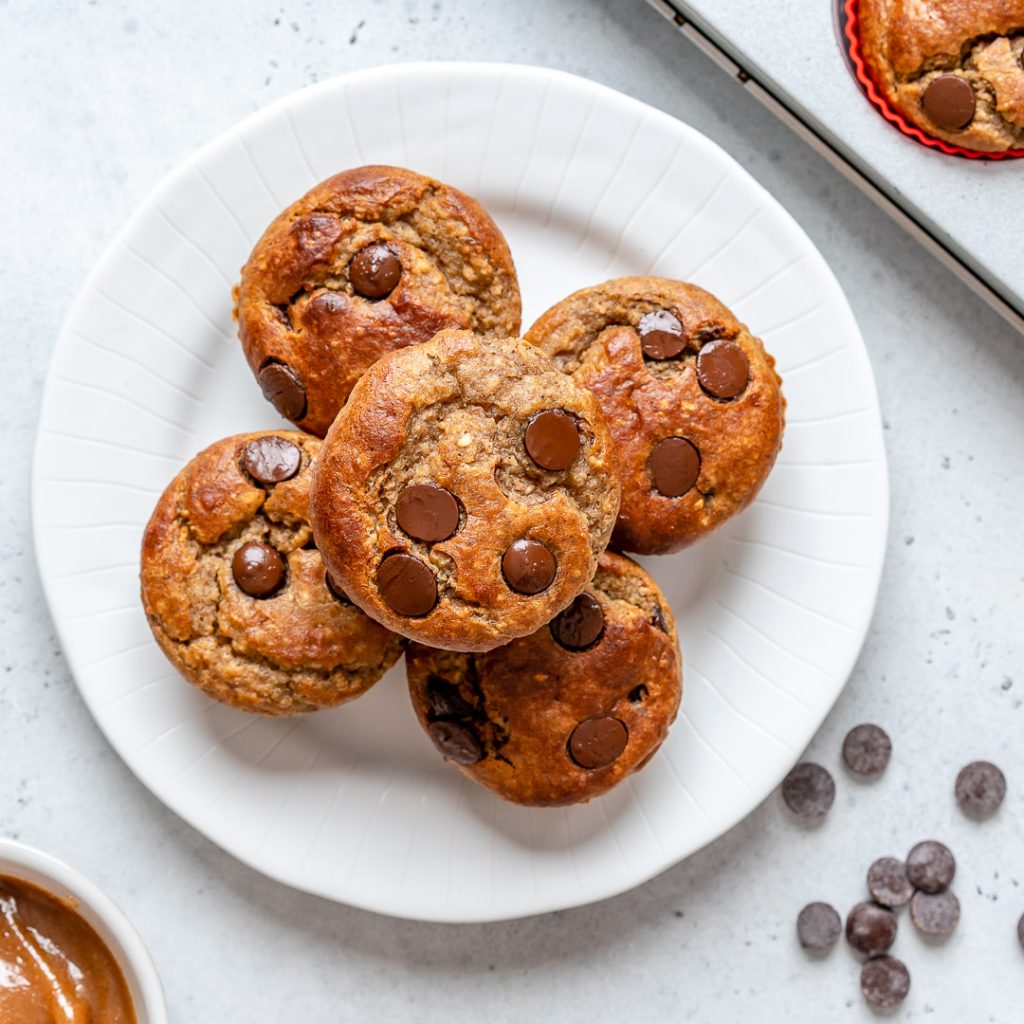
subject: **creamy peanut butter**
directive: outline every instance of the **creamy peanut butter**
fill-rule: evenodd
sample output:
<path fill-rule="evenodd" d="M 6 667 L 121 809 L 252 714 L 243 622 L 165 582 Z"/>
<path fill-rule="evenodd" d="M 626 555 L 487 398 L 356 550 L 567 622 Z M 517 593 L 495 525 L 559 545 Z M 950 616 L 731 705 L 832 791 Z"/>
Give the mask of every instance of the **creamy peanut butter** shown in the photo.
<path fill-rule="evenodd" d="M 109 949 L 92 927 L 69 905 L 29 882 L 0 874 L 0 1024 L 136 1024 L 137 1020 L 124 975 Z"/>

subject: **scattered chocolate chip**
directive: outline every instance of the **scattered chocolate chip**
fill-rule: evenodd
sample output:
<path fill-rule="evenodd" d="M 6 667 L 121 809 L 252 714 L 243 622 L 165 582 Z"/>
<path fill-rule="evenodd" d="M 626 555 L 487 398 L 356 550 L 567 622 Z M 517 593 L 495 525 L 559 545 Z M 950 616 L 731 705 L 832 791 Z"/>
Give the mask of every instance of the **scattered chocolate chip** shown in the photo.
<path fill-rule="evenodd" d="M 609 716 L 603 716 L 582 721 L 574 729 L 569 740 L 568 748 L 571 758 L 580 766 L 587 769 L 597 769 L 613 763 L 624 751 L 628 740 L 628 730 L 620 720 Z"/>
<path fill-rule="evenodd" d="M 830 950 L 836 943 L 842 931 L 842 923 L 838 912 L 829 904 L 822 902 L 812 902 L 802 909 L 797 918 L 797 933 L 800 944 L 803 948 L 816 952 Z"/>
<path fill-rule="evenodd" d="M 395 510 L 397 523 L 404 532 L 414 539 L 429 543 L 442 541 L 452 536 L 459 527 L 459 506 L 454 496 L 443 488 L 430 484 L 414 484 L 404 488 L 397 499 Z"/>
<path fill-rule="evenodd" d="M 860 952 L 868 956 L 873 956 L 883 953 L 890 948 L 895 940 L 897 928 L 896 916 L 889 910 L 874 903 L 862 902 L 854 906 L 849 913 L 846 923 L 846 936 L 849 943 Z"/>
<path fill-rule="evenodd" d="M 967 126 L 973 118 L 975 111 L 975 96 L 973 88 L 968 81 L 958 75 L 947 73 L 934 78 L 926 88 L 923 97 L 923 106 L 926 113 L 933 123 L 942 130 L 957 131 Z"/>
<path fill-rule="evenodd" d="M 889 763 L 892 747 L 888 734 L 879 726 L 872 724 L 861 724 L 852 729 L 845 738 L 842 748 L 842 757 L 847 767 L 852 773 L 865 778 L 874 778 L 881 774 Z"/>
<path fill-rule="evenodd" d="M 549 628 L 554 639 L 562 646 L 570 650 L 581 650 L 595 643 L 601 636 L 605 623 L 603 610 L 597 599 L 591 593 L 582 593 L 574 599 L 571 605 L 552 620 Z"/>
<path fill-rule="evenodd" d="M 861 989 L 866 1000 L 872 1005 L 882 1009 L 890 1009 L 900 1004 L 908 994 L 910 987 L 910 976 L 908 970 L 901 960 L 890 956 L 881 956 L 867 961 L 862 968 L 861 977 Z"/>
<path fill-rule="evenodd" d="M 441 677 L 431 675 L 428 679 L 426 687 L 426 697 L 431 717 L 444 718 L 468 718 L 473 715 L 474 709 L 462 696 L 457 686 Z"/>
<path fill-rule="evenodd" d="M 364 248 L 353 257 L 349 265 L 349 279 L 355 292 L 367 298 L 378 299 L 386 297 L 396 286 L 402 274 L 402 265 L 396 254 L 385 243 L 374 243 Z"/>
<path fill-rule="evenodd" d="M 782 782 L 782 795 L 784 801 L 791 811 L 801 817 L 811 819 L 822 819 L 832 806 L 835 796 L 835 785 L 831 774 L 823 767 L 814 763 L 806 762 L 796 765 Z"/>
<path fill-rule="evenodd" d="M 278 483 L 291 478 L 297 473 L 301 464 L 301 452 L 297 445 L 279 436 L 271 435 L 251 440 L 244 446 L 242 460 L 246 470 L 258 483 L 271 484 Z"/>
<path fill-rule="evenodd" d="M 952 890 L 947 889 L 941 892 L 932 894 L 920 891 L 915 893 L 911 902 L 911 917 L 914 924 L 922 933 L 943 938 L 950 936 L 956 927 L 960 916 L 960 904 Z"/>
<path fill-rule="evenodd" d="M 307 403 L 305 388 L 297 373 L 290 367 L 282 363 L 273 362 L 263 367 L 258 373 L 258 382 L 264 395 L 284 418 L 294 421 L 300 420 L 306 415 Z"/>
<path fill-rule="evenodd" d="M 913 847 L 907 857 L 906 870 L 909 880 L 916 888 L 928 893 L 937 893 L 948 887 L 954 876 L 956 867 L 954 857 L 947 847 L 936 841 L 923 841 Z"/>
<path fill-rule="evenodd" d="M 958 774 L 955 785 L 955 796 L 964 813 L 975 818 L 987 817 L 995 813 L 1002 803 L 1006 792 L 1006 783 L 1005 776 L 999 768 L 990 762 L 978 761 L 966 765 Z"/>
<path fill-rule="evenodd" d="M 722 400 L 733 399 L 746 388 L 749 378 L 749 362 L 742 348 L 735 342 L 720 339 L 711 342 L 703 347 L 698 354 L 696 366 L 698 380 L 702 388 L 712 397 Z"/>
<path fill-rule="evenodd" d="M 506 550 L 502 558 L 502 570 L 506 581 L 511 589 L 519 593 L 531 595 L 544 591 L 554 580 L 557 568 L 555 557 L 545 545 L 537 541 L 523 538 L 516 541 Z"/>
<path fill-rule="evenodd" d="M 651 616 L 651 623 L 654 627 L 667 634 L 669 633 L 668 625 L 664 610 L 659 603 L 654 609 Z"/>
<path fill-rule="evenodd" d="M 892 857 L 884 857 L 875 861 L 868 870 L 867 882 L 870 893 L 877 903 L 885 907 L 894 908 L 904 906 L 911 898 L 915 890 L 907 876 L 905 866 L 902 861 Z"/>
<path fill-rule="evenodd" d="M 347 605 L 353 605 L 353 603 L 340 585 L 330 573 L 325 571 L 325 584 L 332 595 L 340 602 Z"/>
<path fill-rule="evenodd" d="M 472 727 L 466 723 L 447 721 L 434 721 L 428 727 L 428 732 L 435 746 L 445 758 L 461 765 L 472 765 L 483 759 L 484 753 L 480 739 Z"/>
<path fill-rule="evenodd" d="M 377 569 L 376 584 L 382 599 L 393 611 L 402 616 L 415 617 L 427 614 L 437 603 L 438 595 L 436 579 L 428 566 L 418 559 L 406 553 L 394 553 L 386 557 Z"/>
<path fill-rule="evenodd" d="M 580 450 L 579 431 L 573 418 L 562 410 L 546 410 L 532 417 L 527 426 L 524 436 L 525 449 L 533 462 L 542 468 L 553 471 L 565 470 L 572 464 Z"/>
<path fill-rule="evenodd" d="M 671 498 L 679 497 L 689 492 L 698 480 L 701 462 L 699 451 L 690 441 L 679 437 L 670 437 L 657 442 L 652 448 L 650 458 L 650 472 L 654 487 L 661 495 Z"/>
<path fill-rule="evenodd" d="M 640 684 L 632 689 L 627 695 L 627 699 L 632 703 L 642 703 L 648 695 L 648 689 L 645 684 Z"/>
<path fill-rule="evenodd" d="M 682 325 L 678 317 L 668 310 L 661 309 L 649 312 L 640 319 L 637 329 L 644 357 L 654 360 L 663 360 L 675 358 L 685 349 L 687 343 L 683 333 Z"/>
<path fill-rule="evenodd" d="M 269 545 L 261 542 L 252 541 L 242 544 L 236 551 L 232 560 L 232 573 L 239 588 L 248 595 L 261 598 L 269 596 L 280 587 L 285 575 L 285 564 L 279 552 Z"/>

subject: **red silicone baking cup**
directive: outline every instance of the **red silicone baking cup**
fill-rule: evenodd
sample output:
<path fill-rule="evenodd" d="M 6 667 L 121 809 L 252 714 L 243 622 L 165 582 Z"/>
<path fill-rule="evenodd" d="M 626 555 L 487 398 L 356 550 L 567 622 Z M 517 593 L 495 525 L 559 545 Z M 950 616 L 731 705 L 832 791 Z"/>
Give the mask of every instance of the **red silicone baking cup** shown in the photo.
<path fill-rule="evenodd" d="M 979 151 L 951 144 L 928 134 L 905 118 L 900 112 L 893 107 L 879 89 L 867 68 L 861 50 L 858 14 L 859 0 L 845 0 L 842 6 L 844 18 L 843 33 L 847 42 L 847 50 L 854 74 L 870 102 L 886 119 L 903 133 L 921 144 L 951 155 L 970 159 L 989 160 L 1013 159 L 1024 157 L 1024 149 L 1018 149 L 995 152 Z"/>

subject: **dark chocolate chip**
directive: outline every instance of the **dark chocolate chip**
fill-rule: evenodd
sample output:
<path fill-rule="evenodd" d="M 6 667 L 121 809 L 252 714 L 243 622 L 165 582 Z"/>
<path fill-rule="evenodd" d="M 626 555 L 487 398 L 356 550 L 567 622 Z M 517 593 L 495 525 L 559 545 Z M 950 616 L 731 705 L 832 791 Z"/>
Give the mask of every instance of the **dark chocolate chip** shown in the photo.
<path fill-rule="evenodd" d="M 299 421 L 304 417 L 307 409 L 306 389 L 297 373 L 290 367 L 282 363 L 273 362 L 263 367 L 258 373 L 258 382 L 266 399 L 272 403 L 277 410 L 284 418 L 294 421 Z"/>
<path fill-rule="evenodd" d="M 462 696 L 457 686 L 450 682 L 436 675 L 431 675 L 428 679 L 426 686 L 426 695 L 430 717 L 459 719 L 472 717 L 474 709 Z"/>
<path fill-rule="evenodd" d="M 861 989 L 866 1000 L 872 1005 L 882 1009 L 890 1009 L 900 1004 L 908 994 L 910 987 L 910 976 L 908 970 L 901 960 L 890 956 L 883 956 L 868 960 L 863 966 L 861 974 Z"/>
<path fill-rule="evenodd" d="M 325 571 L 325 584 L 332 595 L 340 602 L 347 605 L 352 605 L 353 603 L 340 585 L 330 573 Z"/>
<path fill-rule="evenodd" d="M 404 532 L 415 539 L 429 543 L 442 541 L 452 536 L 459 527 L 459 506 L 454 496 L 443 488 L 430 484 L 414 484 L 404 488 L 397 500 L 395 510 L 397 523 Z"/>
<path fill-rule="evenodd" d="M 261 542 L 252 541 L 242 544 L 236 551 L 232 560 L 232 573 L 239 588 L 248 595 L 261 598 L 269 596 L 279 588 L 285 577 L 285 564 L 279 552 L 269 545 Z"/>
<path fill-rule="evenodd" d="M 669 633 L 668 625 L 664 610 L 659 604 L 655 606 L 651 616 L 651 623 L 654 627 L 667 634 Z"/>
<path fill-rule="evenodd" d="M 812 902 L 802 909 L 797 918 L 797 933 L 800 944 L 803 948 L 817 952 L 822 952 L 831 949 L 836 943 L 842 931 L 842 923 L 839 913 L 830 905 L 823 902 Z"/>
<path fill-rule="evenodd" d="M 911 917 L 914 924 L 921 932 L 931 936 L 946 938 L 950 936 L 957 926 L 960 916 L 960 904 L 952 890 L 947 889 L 941 892 L 933 894 L 919 891 L 914 894 L 911 903 Z"/>
<path fill-rule="evenodd" d="M 671 498 L 679 497 L 689 492 L 698 480 L 701 460 L 698 449 L 688 440 L 678 437 L 662 439 L 653 446 L 650 457 L 650 471 L 654 487 L 661 495 Z"/>
<path fill-rule="evenodd" d="M 297 445 L 282 437 L 272 435 L 250 440 L 243 449 L 243 464 L 246 470 L 256 481 L 266 484 L 278 483 L 291 478 L 298 472 L 301 464 L 301 452 Z"/>
<path fill-rule="evenodd" d="M 967 126 L 973 118 L 975 111 L 975 95 L 972 86 L 966 79 L 954 74 L 946 73 L 934 78 L 925 89 L 922 102 L 925 112 L 934 124 L 941 129 L 948 131 L 958 131 Z"/>
<path fill-rule="evenodd" d="M 668 310 L 652 310 L 641 318 L 637 328 L 644 356 L 653 360 L 663 360 L 675 358 L 685 349 L 687 341 L 683 333 L 682 325 L 678 317 Z"/>
<path fill-rule="evenodd" d="M 461 765 L 472 765 L 483 759 L 484 753 L 482 744 L 474 729 L 467 723 L 447 721 L 436 721 L 429 724 L 428 731 L 435 746 L 446 759 Z"/>
<path fill-rule="evenodd" d="M 830 773 L 819 764 L 804 762 L 794 767 L 782 782 L 782 796 L 789 809 L 801 817 L 809 819 L 822 819 L 832 806 L 835 796 L 835 783 Z"/>
<path fill-rule="evenodd" d="M 884 857 L 875 861 L 868 870 L 867 882 L 870 893 L 877 903 L 890 908 L 901 907 L 910 900 L 914 892 L 914 888 L 907 876 L 905 866 L 902 861 L 892 857 Z"/>
<path fill-rule="evenodd" d="M 975 818 L 983 818 L 994 814 L 1002 804 L 1006 791 L 1006 780 L 1001 770 L 991 762 L 977 761 L 966 765 L 958 774 L 955 785 L 955 796 L 964 813 Z"/>
<path fill-rule="evenodd" d="M 596 598 L 590 593 L 582 593 L 562 612 L 550 624 L 550 630 L 553 637 L 560 645 L 570 650 L 581 650 L 595 643 L 602 634 L 605 622 L 602 607 Z"/>
<path fill-rule="evenodd" d="M 889 949 L 895 940 L 897 928 L 896 916 L 889 910 L 871 902 L 860 902 L 851 909 L 846 922 L 846 936 L 849 943 L 860 952 L 868 956 L 873 956 L 883 953 Z"/>
<path fill-rule="evenodd" d="M 746 388 L 749 378 L 749 362 L 742 348 L 736 342 L 718 339 L 702 347 L 698 355 L 696 364 L 698 380 L 703 389 L 714 398 L 725 400 L 734 398 Z"/>
<path fill-rule="evenodd" d="M 519 593 L 531 595 L 544 591 L 555 579 L 557 568 L 556 558 L 545 545 L 537 541 L 523 538 L 516 541 L 506 550 L 502 558 L 502 570 L 506 581 L 511 589 Z"/>
<path fill-rule="evenodd" d="M 648 689 L 645 684 L 640 684 L 632 689 L 627 695 L 627 699 L 632 703 L 642 703 L 648 695 Z"/>
<path fill-rule="evenodd" d="M 625 750 L 628 740 L 628 731 L 624 723 L 612 716 L 604 716 L 584 720 L 577 725 L 570 736 L 568 747 L 571 758 L 580 766 L 587 769 L 597 769 L 612 764 Z"/>
<path fill-rule="evenodd" d="M 525 449 L 533 462 L 542 468 L 553 471 L 560 471 L 570 467 L 580 450 L 580 440 L 578 428 L 572 417 L 562 410 L 546 410 L 532 417 L 528 424 L 524 436 Z"/>
<path fill-rule="evenodd" d="M 355 292 L 367 298 L 380 299 L 385 297 L 396 287 L 402 274 L 402 266 L 398 256 L 384 243 L 373 243 L 363 249 L 353 257 L 349 265 L 349 279 Z"/>
<path fill-rule="evenodd" d="M 376 584 L 383 601 L 397 614 L 408 617 L 415 617 L 427 614 L 437 603 L 438 595 L 436 579 L 428 566 L 418 559 L 406 553 L 395 553 L 386 557 L 377 569 Z"/>
<path fill-rule="evenodd" d="M 947 847 L 936 841 L 923 841 L 913 847 L 907 857 L 906 870 L 909 880 L 916 888 L 928 893 L 937 893 L 948 887 L 954 877 L 956 866 L 954 857 Z"/>
<path fill-rule="evenodd" d="M 842 757 L 847 767 L 852 773 L 865 778 L 874 778 L 881 774 L 889 763 L 892 747 L 888 734 L 878 726 L 873 724 L 861 724 L 852 729 L 845 738 L 842 748 Z"/>

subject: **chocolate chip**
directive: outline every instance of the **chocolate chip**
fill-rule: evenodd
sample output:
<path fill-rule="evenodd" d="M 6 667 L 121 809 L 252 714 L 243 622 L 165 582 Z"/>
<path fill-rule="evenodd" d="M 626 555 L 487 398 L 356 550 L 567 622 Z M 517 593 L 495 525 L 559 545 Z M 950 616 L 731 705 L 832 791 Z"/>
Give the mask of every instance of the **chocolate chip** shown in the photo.
<path fill-rule="evenodd" d="M 878 726 L 873 724 L 861 724 L 852 729 L 845 738 L 842 748 L 842 757 L 848 769 L 855 774 L 867 778 L 874 778 L 882 773 L 890 760 L 892 746 L 888 734 Z"/>
<path fill-rule="evenodd" d="M 914 924 L 920 931 L 928 935 L 945 938 L 950 936 L 957 926 L 960 915 L 960 904 L 953 891 L 948 889 L 942 892 L 933 894 L 920 891 L 915 893 L 911 902 L 911 917 Z"/>
<path fill-rule="evenodd" d="M 870 893 L 877 903 L 892 908 L 903 906 L 911 899 L 914 889 L 907 876 L 905 866 L 900 860 L 892 857 L 884 857 L 875 861 L 868 870 L 867 882 Z"/>
<path fill-rule="evenodd" d="M 905 965 L 895 957 L 881 956 L 867 961 L 862 968 L 861 977 L 861 989 L 866 1000 L 872 1005 L 882 1009 L 890 1009 L 900 1004 L 909 992 L 910 984 L 910 975 Z"/>
<path fill-rule="evenodd" d="M 923 106 L 926 113 L 933 123 L 941 129 L 949 131 L 957 131 L 967 126 L 973 118 L 975 111 L 975 96 L 973 88 L 968 81 L 958 75 L 947 73 L 934 78 L 926 88 L 923 97 Z"/>
<path fill-rule="evenodd" d="M 631 689 L 626 698 L 632 703 L 642 703 L 648 695 L 648 688 L 643 683 Z"/>
<path fill-rule="evenodd" d="M 688 440 L 678 437 L 670 437 L 657 442 L 652 449 L 650 457 L 650 470 L 654 488 L 663 496 L 673 498 L 686 494 L 695 484 L 698 478 L 700 469 L 700 455 L 698 449 Z"/>
<path fill-rule="evenodd" d="M 266 399 L 272 403 L 277 410 L 284 418 L 294 421 L 302 420 L 306 412 L 307 404 L 305 387 L 296 372 L 290 367 L 282 363 L 272 362 L 262 368 L 258 375 L 258 382 Z"/>
<path fill-rule="evenodd" d="M 782 796 L 789 809 L 801 817 L 809 819 L 822 819 L 832 806 L 835 796 L 835 785 L 831 774 L 822 766 L 806 761 L 794 767 L 782 782 Z"/>
<path fill-rule="evenodd" d="M 725 400 L 734 398 L 746 388 L 749 377 L 749 362 L 742 348 L 735 342 L 724 340 L 715 340 L 704 346 L 699 352 L 696 365 L 698 381 L 703 389 L 714 398 Z"/>
<path fill-rule="evenodd" d="M 566 469 L 572 464 L 580 450 L 580 441 L 579 432 L 574 419 L 562 410 L 546 410 L 534 416 L 529 422 L 524 435 L 525 448 L 533 462 L 545 470 L 558 471 Z"/>
<path fill-rule="evenodd" d="M 245 469 L 256 481 L 266 484 L 278 483 L 291 478 L 297 473 L 301 464 L 301 452 L 297 445 L 279 436 L 266 436 L 251 440 L 244 446 L 242 459 Z"/>
<path fill-rule="evenodd" d="M 254 541 L 243 543 L 236 551 L 232 560 L 232 573 L 239 588 L 248 595 L 261 598 L 269 596 L 280 587 L 285 575 L 285 564 L 280 554 L 270 545 Z"/>
<path fill-rule="evenodd" d="M 428 732 L 435 746 L 446 759 L 461 765 L 472 765 L 483 759 L 484 753 L 482 744 L 474 729 L 466 723 L 446 721 L 436 721 L 429 724 Z"/>
<path fill-rule="evenodd" d="M 437 604 L 438 594 L 436 580 L 428 566 L 418 559 L 406 553 L 395 553 L 386 557 L 377 569 L 376 584 L 382 599 L 393 611 L 402 616 L 415 617 L 427 614 Z"/>
<path fill-rule="evenodd" d="M 446 540 L 455 533 L 459 524 L 459 506 L 454 496 L 443 488 L 430 484 L 414 484 L 404 488 L 397 500 L 395 510 L 397 523 L 404 532 L 415 539 L 430 543 Z"/>
<path fill-rule="evenodd" d="M 797 934 L 801 947 L 812 951 L 819 952 L 831 949 L 837 942 L 842 930 L 841 918 L 836 910 L 829 904 L 822 902 L 812 902 L 802 909 L 797 918 Z"/>
<path fill-rule="evenodd" d="M 605 620 L 601 605 L 592 594 L 583 593 L 575 598 L 571 605 L 552 620 L 549 628 L 554 639 L 562 646 L 570 650 L 581 650 L 595 643 L 603 632 Z"/>
<path fill-rule="evenodd" d="M 624 752 L 628 739 L 628 731 L 623 722 L 610 716 L 603 716 L 584 720 L 577 725 L 570 736 L 568 747 L 571 758 L 580 766 L 587 769 L 595 769 L 604 767 L 614 762 Z"/>
<path fill-rule="evenodd" d="M 325 571 L 325 584 L 332 595 L 341 603 L 347 605 L 353 605 L 353 603 L 340 585 L 330 573 Z"/>
<path fill-rule="evenodd" d="M 506 550 L 502 558 L 502 569 L 506 582 L 512 590 L 523 594 L 532 595 L 544 591 L 555 579 L 557 564 L 554 556 L 545 545 L 537 541 L 523 538 L 516 541 Z"/>
<path fill-rule="evenodd" d="M 649 312 L 641 318 L 637 328 L 644 357 L 655 360 L 664 360 L 674 358 L 685 349 L 686 343 L 681 322 L 678 317 L 668 310 L 661 309 Z"/>
<path fill-rule="evenodd" d="M 954 857 L 947 847 L 936 841 L 924 841 L 915 845 L 907 856 L 906 869 L 909 880 L 915 887 L 927 893 L 937 893 L 948 887 L 954 876 L 956 867 Z"/>
<path fill-rule="evenodd" d="M 975 818 L 987 817 L 995 813 L 1002 803 L 1006 792 L 1006 780 L 1001 770 L 991 762 L 977 761 L 966 765 L 958 774 L 955 785 L 955 796 L 964 813 Z"/>
<path fill-rule="evenodd" d="M 384 243 L 373 243 L 362 250 L 353 257 L 349 265 L 349 279 L 355 292 L 367 298 L 378 299 L 386 297 L 396 286 L 402 274 L 402 265 L 395 253 Z"/>
<path fill-rule="evenodd" d="M 457 686 L 438 676 L 432 674 L 428 679 L 426 686 L 426 697 L 429 708 L 429 713 L 432 717 L 443 718 L 468 718 L 472 717 L 474 709 L 462 696 Z"/>
<path fill-rule="evenodd" d="M 860 952 L 868 956 L 873 956 L 883 953 L 891 947 L 896 938 L 897 924 L 895 916 L 890 910 L 873 903 L 861 902 L 854 906 L 847 917 L 846 926 L 846 936 L 849 943 Z"/>

